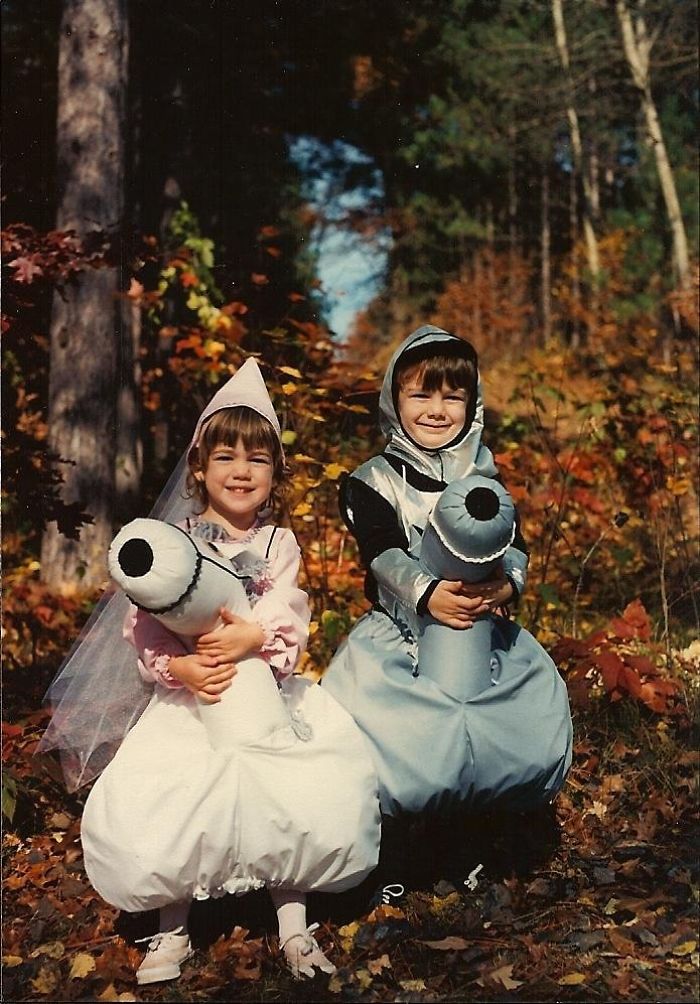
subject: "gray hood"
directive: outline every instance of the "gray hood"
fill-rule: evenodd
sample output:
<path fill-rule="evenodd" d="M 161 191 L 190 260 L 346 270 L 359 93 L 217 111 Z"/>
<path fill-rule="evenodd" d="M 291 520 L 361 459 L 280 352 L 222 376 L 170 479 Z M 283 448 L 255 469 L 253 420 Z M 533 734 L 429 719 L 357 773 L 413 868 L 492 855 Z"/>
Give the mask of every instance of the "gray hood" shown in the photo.
<path fill-rule="evenodd" d="M 397 362 L 406 351 L 434 343 L 437 350 L 440 343 L 459 343 L 464 341 L 436 326 L 426 325 L 416 330 L 401 343 L 390 360 L 383 383 L 379 401 L 380 427 L 387 439 L 385 452 L 407 463 L 419 472 L 439 481 L 448 483 L 464 476 L 475 473 L 490 477 L 498 473 L 491 453 L 481 442 L 483 427 L 483 406 L 480 381 L 477 376 L 477 395 L 469 427 L 454 441 L 441 449 L 428 450 L 417 445 L 405 432 L 400 422 L 394 399 L 394 378 Z M 466 421 L 472 413 L 471 408 Z"/>

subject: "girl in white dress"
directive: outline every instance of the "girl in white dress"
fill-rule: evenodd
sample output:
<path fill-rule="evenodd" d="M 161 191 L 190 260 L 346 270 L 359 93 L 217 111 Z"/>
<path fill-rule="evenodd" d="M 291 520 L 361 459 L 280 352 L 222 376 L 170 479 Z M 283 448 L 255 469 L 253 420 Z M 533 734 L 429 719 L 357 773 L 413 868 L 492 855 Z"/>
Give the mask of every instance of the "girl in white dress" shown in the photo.
<path fill-rule="evenodd" d="M 280 946 L 293 973 L 299 979 L 335 969 L 306 926 L 306 891 L 341 891 L 361 882 L 377 863 L 380 821 L 374 771 L 365 741 L 349 715 L 315 683 L 291 676 L 308 636 L 308 596 L 298 587 L 299 548 L 291 531 L 266 522 L 285 468 L 279 426 L 256 362 L 249 360 L 215 396 L 198 421 L 188 455 L 191 515 L 177 522 L 189 534 L 206 540 L 245 577 L 251 608 L 249 620 L 221 610 L 223 626 L 188 643 L 144 611 L 129 605 L 123 633 L 137 651 L 140 676 L 154 686 L 151 701 L 91 790 L 83 815 L 82 836 L 87 876 L 106 901 L 126 911 L 160 910 L 160 926 L 136 975 L 140 985 L 178 977 L 191 949 L 186 920 L 191 900 L 268 887 L 278 914 Z M 283 721 L 274 713 L 275 728 L 256 730 L 255 711 L 240 707 L 241 735 L 223 750 L 212 747 L 198 709 L 201 703 L 218 703 L 227 688 L 236 699 L 235 663 L 254 653 L 261 655 L 277 683 L 270 698 L 282 706 Z M 260 680 L 261 695 L 269 694 L 270 676 Z"/>

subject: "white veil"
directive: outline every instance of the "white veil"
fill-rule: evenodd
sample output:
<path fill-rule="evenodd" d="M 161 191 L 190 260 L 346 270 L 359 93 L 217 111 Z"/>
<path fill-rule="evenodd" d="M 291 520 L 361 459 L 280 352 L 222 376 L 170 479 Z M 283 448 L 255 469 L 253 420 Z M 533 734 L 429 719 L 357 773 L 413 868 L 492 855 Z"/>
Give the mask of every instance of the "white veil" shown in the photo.
<path fill-rule="evenodd" d="M 142 714 L 153 695 L 153 686 L 140 676 L 135 649 L 123 638 L 123 625 L 130 603 L 124 593 L 112 586 L 102 597 L 48 689 L 45 699 L 52 711 L 52 718 L 37 748 L 38 753 L 58 749 L 67 788 L 73 791 L 97 777 L 113 757 L 126 734 Z M 242 405 L 252 408 L 269 421 L 279 437 L 280 426 L 257 363 L 251 356 L 216 393 L 199 418 L 191 441 L 149 514 L 151 518 L 177 523 L 194 514 L 195 499 L 187 494 L 188 453 L 198 441 L 204 424 L 218 410 Z"/>
<path fill-rule="evenodd" d="M 131 603 L 122 591 L 111 586 L 101 598 L 50 686 L 45 697 L 53 716 L 37 748 L 37 753 L 58 749 L 67 787 L 72 792 L 96 778 L 111 760 L 126 734 L 143 713 L 153 694 L 153 684 L 145 681 L 138 672 L 136 651 L 123 637 L 123 624 Z M 188 447 L 149 514 L 151 518 L 177 522 L 193 514 L 194 500 L 186 495 Z"/>

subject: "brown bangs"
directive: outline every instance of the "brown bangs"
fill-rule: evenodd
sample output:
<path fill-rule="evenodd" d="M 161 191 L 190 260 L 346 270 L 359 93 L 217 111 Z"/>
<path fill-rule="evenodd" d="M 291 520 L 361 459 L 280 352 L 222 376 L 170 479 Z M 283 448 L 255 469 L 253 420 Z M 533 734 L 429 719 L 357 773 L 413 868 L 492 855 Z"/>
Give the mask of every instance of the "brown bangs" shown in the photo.
<path fill-rule="evenodd" d="M 211 453 L 215 447 L 220 445 L 233 447 L 241 440 L 246 450 L 265 449 L 270 453 L 274 461 L 278 455 L 281 459 L 281 450 L 278 436 L 269 421 L 251 408 L 242 406 L 233 408 L 226 408 L 214 413 L 211 419 L 204 426 L 199 445 L 199 462 L 205 467 Z"/>
<path fill-rule="evenodd" d="M 245 405 L 231 408 L 225 408 L 215 413 L 206 423 L 202 431 L 198 445 L 193 448 L 188 459 L 190 470 L 188 485 L 189 491 L 197 496 L 204 509 L 208 503 L 205 486 L 193 477 L 196 471 L 206 471 L 212 452 L 219 446 L 235 447 L 240 440 L 245 450 L 250 452 L 260 448 L 269 452 L 272 459 L 273 471 L 272 477 L 274 501 L 280 502 L 279 493 L 285 473 L 284 457 L 279 437 L 270 422 L 257 412 Z"/>
<path fill-rule="evenodd" d="M 442 389 L 445 384 L 452 390 L 463 389 L 471 395 L 475 386 L 476 370 L 472 361 L 460 356 L 450 355 L 434 355 L 399 370 L 398 375 L 398 382 L 400 387 L 413 379 L 424 390 L 430 392 Z"/>

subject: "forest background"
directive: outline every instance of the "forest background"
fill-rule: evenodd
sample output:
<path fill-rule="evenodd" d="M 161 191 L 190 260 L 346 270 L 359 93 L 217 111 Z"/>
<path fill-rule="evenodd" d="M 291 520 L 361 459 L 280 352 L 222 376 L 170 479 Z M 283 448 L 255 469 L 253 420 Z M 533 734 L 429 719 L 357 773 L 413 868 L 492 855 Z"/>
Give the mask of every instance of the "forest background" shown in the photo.
<path fill-rule="evenodd" d="M 187 441 L 202 405 L 248 354 L 257 355 L 275 400 L 294 472 L 287 514 L 304 552 L 304 581 L 313 603 L 312 640 L 302 670 L 319 675 L 364 604 L 357 553 L 337 514 L 337 479 L 380 447 L 374 412 L 382 370 L 396 342 L 421 323 L 434 322 L 471 340 L 480 353 L 490 443 L 518 505 L 531 554 L 530 582 L 517 615 L 551 650 L 569 687 L 577 731 L 574 767 L 557 807 L 556 840 L 547 840 L 536 822 L 482 819 L 473 838 L 485 867 L 476 892 L 456 881 L 445 860 L 421 859 L 421 881 L 403 909 L 325 906 L 343 969 L 327 986 L 296 990 L 265 951 L 267 927 L 254 912 L 203 918 L 198 968 L 173 987 L 144 992 L 144 1000 L 693 1000 L 698 976 L 696 823 L 699 636 L 697 582 L 697 13 L 689 0 L 381 0 L 212 0 L 43 0 L 35 4 L 3 3 L 3 478 L 5 989 L 7 1000 L 133 1000 L 134 932 L 91 892 L 82 871 L 78 835 L 83 792 L 66 794 L 56 765 L 31 756 L 47 717 L 40 698 L 105 584 L 104 553 L 117 527 L 149 509 Z M 346 234 L 376 273 L 372 297 L 344 338 L 329 329 L 330 292 L 320 284 L 324 237 Z"/>

